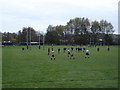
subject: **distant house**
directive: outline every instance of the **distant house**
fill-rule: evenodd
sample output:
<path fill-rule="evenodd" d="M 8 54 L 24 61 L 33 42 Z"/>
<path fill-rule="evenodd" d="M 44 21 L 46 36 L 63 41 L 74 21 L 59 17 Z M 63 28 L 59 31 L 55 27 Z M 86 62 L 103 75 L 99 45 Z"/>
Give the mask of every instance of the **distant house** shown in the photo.
<path fill-rule="evenodd" d="M 118 34 L 114 34 L 112 35 L 113 43 L 113 44 L 118 45 L 120 45 L 120 35 Z"/>
<path fill-rule="evenodd" d="M 39 42 L 29 42 L 28 45 L 39 45 Z M 27 45 L 27 42 L 22 42 L 18 45 Z M 43 42 L 40 42 L 40 45 L 43 45 Z"/>
<path fill-rule="evenodd" d="M 39 45 L 39 42 L 31 42 L 28 44 L 35 45 Z"/>
<path fill-rule="evenodd" d="M 14 44 L 10 41 L 4 41 L 3 40 L 2 45 L 12 45 Z"/>

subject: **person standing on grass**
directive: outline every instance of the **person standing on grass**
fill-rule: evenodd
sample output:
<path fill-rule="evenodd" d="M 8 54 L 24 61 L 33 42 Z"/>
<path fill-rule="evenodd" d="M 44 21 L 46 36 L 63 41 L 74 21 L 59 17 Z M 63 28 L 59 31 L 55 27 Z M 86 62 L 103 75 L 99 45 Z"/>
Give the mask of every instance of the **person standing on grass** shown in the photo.
<path fill-rule="evenodd" d="M 73 51 L 73 49 L 75 48 L 71 47 L 71 51 Z"/>
<path fill-rule="evenodd" d="M 60 48 L 58 48 L 58 53 L 60 53 Z"/>
<path fill-rule="evenodd" d="M 90 53 L 89 50 L 86 50 L 86 54 L 85 58 L 89 58 Z"/>
<path fill-rule="evenodd" d="M 82 48 L 78 48 L 78 52 L 81 52 L 82 50 Z"/>
<path fill-rule="evenodd" d="M 52 54 L 51 60 L 54 59 L 55 60 L 54 50 L 52 48 L 51 56 Z"/>
<path fill-rule="evenodd" d="M 69 47 L 67 51 L 68 51 L 68 56 L 69 58 L 71 51 L 70 53 Z"/>
<path fill-rule="evenodd" d="M 83 52 L 87 49 L 84 47 L 83 50 Z"/>
<path fill-rule="evenodd" d="M 66 48 L 63 48 L 64 52 L 66 51 Z"/>
<path fill-rule="evenodd" d="M 97 48 L 98 53 L 100 50 L 100 48 Z"/>
<path fill-rule="evenodd" d="M 70 59 L 73 59 L 71 58 L 75 59 L 73 52 L 71 52 Z"/>
<path fill-rule="evenodd" d="M 110 49 L 108 46 L 108 51 L 109 53 Z"/>
<path fill-rule="evenodd" d="M 22 49 L 23 53 L 25 49 L 24 50 L 24 46 Z"/>
<path fill-rule="evenodd" d="M 82 50 L 82 48 L 80 48 L 80 53 Z"/>
<path fill-rule="evenodd" d="M 50 48 L 48 48 L 48 56 L 50 53 Z"/>
<path fill-rule="evenodd" d="M 53 52 L 53 47 L 52 50 Z"/>

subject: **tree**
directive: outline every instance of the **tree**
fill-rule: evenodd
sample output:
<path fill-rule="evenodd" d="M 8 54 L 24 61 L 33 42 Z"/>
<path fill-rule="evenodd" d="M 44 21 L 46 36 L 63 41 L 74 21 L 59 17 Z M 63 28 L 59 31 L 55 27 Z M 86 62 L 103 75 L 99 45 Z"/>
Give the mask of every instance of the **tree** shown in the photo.
<path fill-rule="evenodd" d="M 46 36 L 45 39 L 46 43 L 49 44 L 60 44 L 59 41 L 59 36 L 56 30 L 54 29 L 56 28 L 51 25 L 49 25 L 47 29 L 47 32 L 45 36 Z"/>
<path fill-rule="evenodd" d="M 17 44 L 18 42 L 18 35 L 15 33 L 10 34 L 12 35 L 11 41 L 13 42 L 11 43 Z"/>
<path fill-rule="evenodd" d="M 92 43 L 93 41 L 95 45 L 97 43 L 99 39 L 98 35 L 100 34 L 100 30 L 99 23 L 98 21 L 94 21 L 92 22 L 91 31 L 91 38 L 90 36 Z"/>
<path fill-rule="evenodd" d="M 101 33 L 109 34 L 113 34 L 114 31 L 113 28 L 112 24 L 109 22 L 109 23 L 105 20 L 101 20 L 100 23 Z"/>
<path fill-rule="evenodd" d="M 59 40 L 58 39 L 59 43 L 57 44 L 63 44 L 63 42 L 65 38 L 63 37 L 65 37 L 64 34 L 65 26 L 59 25 L 58 24 L 55 28 L 55 32 L 56 31 L 58 36 L 57 36 Z"/>
<path fill-rule="evenodd" d="M 60 44 L 59 41 L 59 37 L 56 31 L 48 31 L 46 34 L 46 35 L 45 39 L 47 44 Z"/>
<path fill-rule="evenodd" d="M 75 41 L 76 44 L 87 44 L 88 42 L 88 37 L 87 37 L 89 33 L 90 23 L 88 18 L 83 18 L 85 17 L 82 18 L 78 18 L 78 17 L 74 19 L 72 19 L 68 22 L 67 23 L 67 33 L 72 35 L 69 35 L 70 37 L 73 36 L 72 37 Z"/>
<path fill-rule="evenodd" d="M 112 43 L 113 39 L 112 41 L 112 36 L 111 36 L 114 32 L 112 24 L 107 22 L 106 20 L 101 20 L 100 22 L 100 26 L 102 35 L 104 35 L 103 38 L 104 36 L 105 44 L 107 44 L 108 45 Z"/>
<path fill-rule="evenodd" d="M 22 43 L 21 42 L 21 35 L 22 33 L 20 29 L 18 32 L 18 44 Z"/>
<path fill-rule="evenodd" d="M 47 29 L 47 33 L 44 35 L 45 37 L 45 43 L 50 44 L 76 44 L 80 45 L 82 44 L 86 45 L 90 42 L 98 43 L 99 39 L 104 39 L 102 40 L 106 43 L 104 44 L 111 44 L 113 40 L 112 39 L 112 35 L 114 31 L 113 27 L 111 23 L 105 20 L 101 20 L 100 22 L 96 21 L 97 20 L 90 22 L 91 21 L 87 18 L 83 17 L 81 18 L 77 17 L 73 19 L 71 19 L 65 24 L 67 25 L 59 25 L 55 26 L 49 25 Z M 26 43 L 28 40 L 29 44 L 31 42 L 39 42 L 39 36 L 40 38 L 40 42 L 43 42 L 43 38 L 43 34 L 38 32 L 31 27 L 23 27 L 23 29 L 18 31 L 18 33 L 12 33 L 6 32 L 2 34 L 2 39 L 5 41 L 12 41 L 13 43 L 17 43 L 21 44 L 22 43 Z"/>

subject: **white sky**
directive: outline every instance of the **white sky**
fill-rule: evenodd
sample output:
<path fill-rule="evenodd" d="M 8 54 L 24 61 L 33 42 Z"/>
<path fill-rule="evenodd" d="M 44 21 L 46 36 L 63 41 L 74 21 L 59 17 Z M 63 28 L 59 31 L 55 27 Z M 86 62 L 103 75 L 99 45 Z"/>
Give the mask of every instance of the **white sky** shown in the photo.
<path fill-rule="evenodd" d="M 118 33 L 118 1 L 120 0 L 0 0 L 0 31 L 5 32 L 19 32 L 17 31 L 22 30 L 23 27 L 27 27 L 29 26 L 34 28 L 35 30 L 40 31 L 46 32 L 48 25 L 54 25 L 52 26 L 59 25 L 65 25 L 69 20 L 74 18 L 77 17 L 82 17 L 89 18 L 91 22 L 92 21 L 97 20 L 99 21 L 103 19 L 109 21 L 107 22 L 111 22 L 113 24 L 115 31 L 116 29 L 115 33 Z"/>

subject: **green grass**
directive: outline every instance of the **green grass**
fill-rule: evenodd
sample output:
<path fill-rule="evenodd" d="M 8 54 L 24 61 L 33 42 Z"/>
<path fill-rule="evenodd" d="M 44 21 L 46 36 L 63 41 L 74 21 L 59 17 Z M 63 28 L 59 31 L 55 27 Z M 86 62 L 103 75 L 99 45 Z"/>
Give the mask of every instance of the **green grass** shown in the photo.
<path fill-rule="evenodd" d="M 63 53 L 63 47 L 72 47 L 70 46 L 54 46 L 56 60 L 50 60 L 51 55 L 47 55 L 47 48 L 52 46 L 45 46 L 45 50 L 41 47 L 40 51 L 37 46 L 33 46 L 31 51 L 26 49 L 23 53 L 21 49 L 21 48 L 26 46 L 13 46 L 9 47 L 4 47 L 3 50 L 3 57 L 2 62 L 3 62 L 2 66 L 3 70 L 2 77 L 2 87 L 5 88 L 117 88 L 118 86 L 118 48 L 117 46 L 113 46 L 109 47 L 111 48 L 110 52 L 107 51 L 107 47 L 100 47 L 100 52 L 96 52 L 96 48 L 85 47 L 89 49 L 91 54 L 89 58 L 85 58 L 85 53 L 81 52 L 79 53 L 75 51 L 74 52 L 76 60 L 71 60 L 67 57 L 67 53 Z M 58 54 L 57 49 L 59 47 L 62 49 L 60 54 Z"/>

